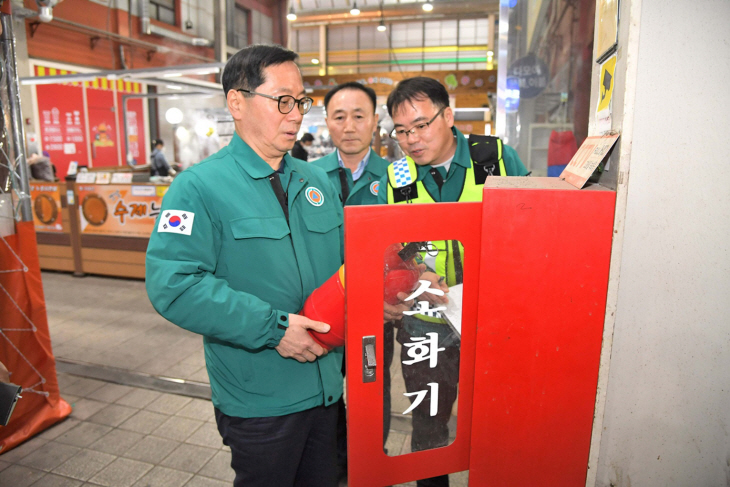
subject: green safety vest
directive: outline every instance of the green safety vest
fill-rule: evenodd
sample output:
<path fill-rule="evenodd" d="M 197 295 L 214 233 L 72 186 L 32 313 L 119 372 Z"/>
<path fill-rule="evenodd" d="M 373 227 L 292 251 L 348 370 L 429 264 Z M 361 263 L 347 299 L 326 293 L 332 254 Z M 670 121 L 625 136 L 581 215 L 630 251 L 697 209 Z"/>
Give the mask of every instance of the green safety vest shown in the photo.
<path fill-rule="evenodd" d="M 507 176 L 504 163 L 502 141 L 498 137 L 469 135 L 469 142 L 471 165 L 466 171 L 462 189 L 457 202 L 477 202 L 482 201 L 484 183 L 488 175 Z M 417 165 L 409 156 L 389 164 L 388 173 L 387 204 L 432 203 L 436 202 L 423 183 L 418 180 Z M 435 273 L 445 277 L 447 285 L 452 286 L 463 282 L 463 261 L 464 249 L 460 242 L 453 240 L 447 241 L 434 241 L 430 243 L 438 252 L 435 261 Z"/>

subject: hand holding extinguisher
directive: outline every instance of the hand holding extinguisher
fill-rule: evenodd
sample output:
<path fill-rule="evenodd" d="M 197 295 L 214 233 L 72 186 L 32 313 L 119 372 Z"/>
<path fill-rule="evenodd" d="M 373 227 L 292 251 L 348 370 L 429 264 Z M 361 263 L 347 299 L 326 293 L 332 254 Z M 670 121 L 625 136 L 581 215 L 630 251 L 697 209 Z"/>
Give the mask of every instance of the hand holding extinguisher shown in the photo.
<path fill-rule="evenodd" d="M 344 345 L 345 339 L 344 265 L 339 271 L 313 292 L 306 301 L 302 311 L 303 315 L 313 320 L 330 324 L 330 331 L 325 333 L 314 330 L 309 330 L 311 335 L 317 343 L 328 349 Z M 384 300 L 386 305 L 398 305 L 403 297 L 403 293 L 409 294 L 416 289 L 422 270 L 413 257 L 418 253 L 418 241 L 404 246 L 399 243 L 393 244 L 386 249 L 385 255 L 384 278 Z"/>

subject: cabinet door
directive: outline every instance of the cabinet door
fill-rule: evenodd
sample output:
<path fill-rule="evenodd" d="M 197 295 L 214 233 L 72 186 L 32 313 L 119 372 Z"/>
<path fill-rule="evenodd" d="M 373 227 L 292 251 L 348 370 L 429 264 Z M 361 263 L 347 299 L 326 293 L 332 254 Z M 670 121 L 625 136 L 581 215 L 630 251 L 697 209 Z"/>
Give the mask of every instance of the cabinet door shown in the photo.
<path fill-rule="evenodd" d="M 349 207 L 345 210 L 347 333 L 346 337 L 349 483 L 350 487 L 390 485 L 468 470 L 471 427 L 471 411 L 481 232 L 481 203 L 440 203 L 431 204 Z M 409 281 L 409 270 L 392 264 L 392 245 L 413 243 L 419 251 L 418 262 L 422 261 L 454 285 L 445 296 L 452 296 L 443 307 L 430 298 L 436 286 Z M 413 295 L 414 313 L 395 324 L 384 320 L 384 301 L 394 290 Z M 463 267 L 455 272 L 437 253 L 448 251 L 462 259 Z"/>

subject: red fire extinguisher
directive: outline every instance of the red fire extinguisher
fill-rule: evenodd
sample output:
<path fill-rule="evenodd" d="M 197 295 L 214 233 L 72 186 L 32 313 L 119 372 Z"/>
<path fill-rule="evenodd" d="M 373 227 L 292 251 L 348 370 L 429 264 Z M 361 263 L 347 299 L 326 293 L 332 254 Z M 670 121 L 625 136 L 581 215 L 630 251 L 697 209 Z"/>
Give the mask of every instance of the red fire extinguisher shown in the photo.
<path fill-rule="evenodd" d="M 308 297 L 301 313 L 309 319 L 326 323 L 330 325 L 330 331 L 326 333 L 320 333 L 313 330 L 307 330 L 316 342 L 325 348 L 331 349 L 345 344 L 345 269 L 343 264 L 338 271 Z M 385 254 L 384 279 L 384 302 L 394 305 L 400 301 L 397 296 L 400 292 L 410 293 L 417 287 L 420 271 L 414 257 L 418 249 L 418 245 L 410 244 L 404 246 L 399 243 L 387 247 Z"/>

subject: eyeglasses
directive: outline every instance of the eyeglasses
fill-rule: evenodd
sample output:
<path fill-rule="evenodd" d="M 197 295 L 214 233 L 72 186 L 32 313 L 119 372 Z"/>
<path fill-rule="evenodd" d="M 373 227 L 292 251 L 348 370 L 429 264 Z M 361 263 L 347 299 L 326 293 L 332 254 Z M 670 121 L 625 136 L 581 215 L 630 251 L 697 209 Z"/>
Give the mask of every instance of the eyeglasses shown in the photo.
<path fill-rule="evenodd" d="M 432 119 L 427 122 L 421 123 L 416 125 L 408 130 L 400 128 L 392 130 L 390 134 L 391 138 L 403 141 L 407 139 L 409 135 L 417 135 L 421 136 L 440 114 L 444 111 L 446 107 L 442 107 L 434 116 Z"/>
<path fill-rule="evenodd" d="M 278 102 L 278 110 L 283 114 L 287 114 L 291 112 L 296 104 L 298 107 L 299 111 L 303 116 L 310 111 L 313 103 L 313 99 L 308 97 L 304 97 L 300 99 L 297 99 L 290 95 L 278 96 L 272 96 L 244 89 L 237 89 L 237 91 L 260 96 L 274 100 Z"/>

